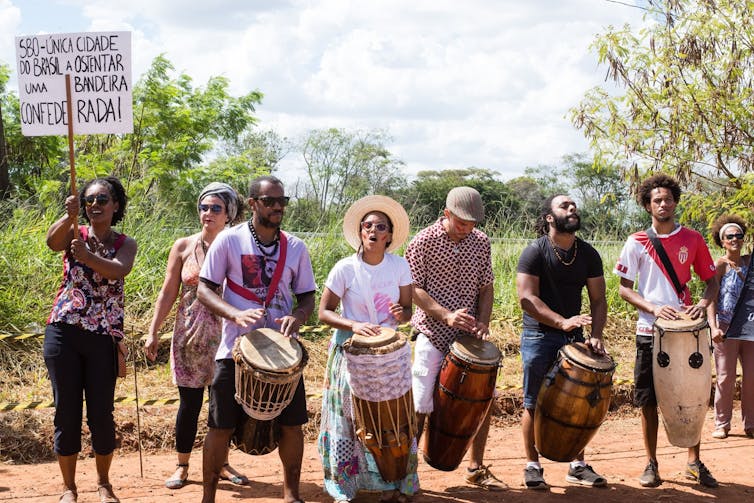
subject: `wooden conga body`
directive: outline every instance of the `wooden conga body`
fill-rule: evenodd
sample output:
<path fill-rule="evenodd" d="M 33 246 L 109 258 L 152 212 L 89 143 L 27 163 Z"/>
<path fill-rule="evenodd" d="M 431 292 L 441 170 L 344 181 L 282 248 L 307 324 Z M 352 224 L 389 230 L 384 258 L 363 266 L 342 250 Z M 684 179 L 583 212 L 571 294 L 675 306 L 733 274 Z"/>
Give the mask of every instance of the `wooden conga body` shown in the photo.
<path fill-rule="evenodd" d="M 494 344 L 474 337 L 464 336 L 455 341 L 443 361 L 433 399 L 434 404 L 433 411 L 429 416 L 425 430 L 422 436 L 422 449 L 425 461 L 436 469 L 447 471 L 455 470 L 461 462 L 491 405 L 494 395 L 495 385 L 502 355 Z"/>
<path fill-rule="evenodd" d="M 231 440 L 238 449 L 250 455 L 262 455 L 267 454 L 273 451 L 278 447 L 280 435 L 280 426 L 276 419 L 268 420 L 259 420 L 245 415 L 232 434 Z"/>
<path fill-rule="evenodd" d="M 416 424 L 411 387 L 411 352 L 406 336 L 384 326 L 380 336 L 368 337 L 355 334 L 343 345 L 351 392 L 353 416 L 357 436 L 366 449 L 372 454 L 384 481 L 397 481 L 406 478 L 411 447 L 416 435 Z"/>
<path fill-rule="evenodd" d="M 616 365 L 609 356 L 595 354 L 583 343 L 574 343 L 563 346 L 559 351 L 558 359 L 544 378 L 538 394 L 534 418 L 534 432 L 536 448 L 542 456 L 555 461 L 572 461 L 585 447 L 593 437 L 604 420 L 610 405 L 613 373 Z"/>
<path fill-rule="evenodd" d="M 654 326 L 655 338 L 653 348 L 653 379 L 658 405 L 669 442 L 677 447 L 693 447 L 700 442 L 704 420 L 709 406 L 711 387 L 711 356 L 709 327 L 705 319 L 692 320 L 685 314 L 680 319 L 674 320 L 656 319 Z"/>

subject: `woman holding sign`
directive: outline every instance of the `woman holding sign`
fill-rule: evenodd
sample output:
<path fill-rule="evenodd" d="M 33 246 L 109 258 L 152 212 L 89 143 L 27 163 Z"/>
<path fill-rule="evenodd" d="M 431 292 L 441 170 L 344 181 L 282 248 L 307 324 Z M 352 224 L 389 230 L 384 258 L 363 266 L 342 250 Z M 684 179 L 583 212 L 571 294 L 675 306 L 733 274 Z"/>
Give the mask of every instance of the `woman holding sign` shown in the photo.
<path fill-rule="evenodd" d="M 79 196 L 69 196 L 65 202 L 66 214 L 51 225 L 47 234 L 47 246 L 54 251 L 63 253 L 63 279 L 46 326 L 43 350 L 55 401 L 55 426 L 54 445 L 62 475 L 65 490 L 59 501 L 63 503 L 76 502 L 78 494 L 75 480 L 77 459 L 81 448 L 81 431 L 83 398 L 87 403 L 87 421 L 91 434 L 97 474 L 98 493 L 102 503 L 119 503 L 109 480 L 109 471 L 115 447 L 115 426 L 113 417 L 118 345 L 124 336 L 124 277 L 130 273 L 137 250 L 136 241 L 112 229 L 124 216 L 127 200 L 124 188 L 116 177 L 96 178 L 85 184 Z M 74 234 L 73 225 L 78 225 L 79 211 L 89 225 L 78 227 L 78 235 Z"/>
<path fill-rule="evenodd" d="M 715 413 L 715 429 L 712 436 L 719 439 L 726 438 L 731 427 L 732 405 L 735 386 L 737 361 L 740 360 L 743 372 L 741 390 L 741 406 L 744 430 L 747 437 L 754 437 L 754 341 L 739 339 L 733 334 L 727 334 L 739 298 L 742 292 L 750 262 L 750 255 L 742 255 L 747 226 L 741 217 L 734 215 L 723 215 L 713 223 L 712 230 L 714 242 L 725 250 L 725 255 L 716 260 L 717 277 L 721 286 L 715 305 L 718 328 L 713 330 L 714 355 L 717 375 L 714 401 Z"/>

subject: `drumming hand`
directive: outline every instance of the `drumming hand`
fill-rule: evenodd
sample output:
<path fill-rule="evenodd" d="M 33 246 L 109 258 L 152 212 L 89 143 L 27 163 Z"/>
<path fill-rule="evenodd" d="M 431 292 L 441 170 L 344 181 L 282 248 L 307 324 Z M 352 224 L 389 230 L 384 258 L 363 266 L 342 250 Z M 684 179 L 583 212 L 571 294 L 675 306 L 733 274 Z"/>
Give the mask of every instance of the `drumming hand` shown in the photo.
<path fill-rule="evenodd" d="M 449 327 L 454 328 L 468 332 L 474 333 L 476 329 L 476 321 L 474 317 L 468 314 L 468 308 L 462 308 L 446 314 L 444 321 Z"/>
<path fill-rule="evenodd" d="M 487 340 L 489 337 L 489 325 L 485 323 L 477 321 L 474 333 L 475 336 L 483 340 Z"/>
<path fill-rule="evenodd" d="M 265 310 L 261 308 L 255 309 L 249 309 L 238 312 L 232 319 L 233 322 L 244 328 L 255 323 L 264 316 Z"/>
<path fill-rule="evenodd" d="M 300 320 L 296 317 L 292 315 L 288 315 L 280 318 L 276 318 L 274 321 L 280 325 L 280 329 L 281 333 L 287 337 L 292 337 L 297 338 L 299 329 L 301 324 Z"/>
<path fill-rule="evenodd" d="M 591 324 L 592 320 L 591 315 L 577 315 L 572 317 L 564 319 L 561 323 L 560 329 L 566 332 L 569 332 L 577 328 L 585 326 Z"/>
<path fill-rule="evenodd" d="M 379 325 L 363 322 L 357 322 L 352 325 L 352 332 L 355 334 L 367 336 L 378 336 L 381 332 L 381 328 Z"/>
<path fill-rule="evenodd" d="M 397 303 L 393 303 L 391 302 L 389 306 L 389 312 L 398 322 L 409 321 L 404 319 L 404 315 L 405 311 L 403 306 Z"/>
<path fill-rule="evenodd" d="M 699 305 L 699 304 L 684 307 L 684 312 L 689 315 L 691 319 L 696 319 L 701 317 L 705 314 L 706 308 Z"/>
<path fill-rule="evenodd" d="M 673 307 L 669 305 L 664 305 L 662 306 L 655 306 L 652 313 L 656 318 L 664 319 L 669 320 L 673 320 L 678 319 L 678 311 Z"/>
<path fill-rule="evenodd" d="M 591 351 L 597 354 L 602 355 L 608 354 L 604 347 L 603 340 L 595 337 L 589 337 L 586 341 L 587 346 L 591 349 Z"/>

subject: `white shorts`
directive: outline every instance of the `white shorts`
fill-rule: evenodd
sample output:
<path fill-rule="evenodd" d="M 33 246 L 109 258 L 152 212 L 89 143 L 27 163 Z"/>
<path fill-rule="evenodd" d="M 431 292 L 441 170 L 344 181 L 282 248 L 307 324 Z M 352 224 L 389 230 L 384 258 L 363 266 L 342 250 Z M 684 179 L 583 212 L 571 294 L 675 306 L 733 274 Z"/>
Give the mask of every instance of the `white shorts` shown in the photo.
<path fill-rule="evenodd" d="M 429 340 L 423 333 L 419 333 L 414 348 L 414 361 L 412 367 L 412 384 L 415 413 L 428 414 L 433 411 L 433 397 L 437 378 L 445 355 L 435 348 Z"/>

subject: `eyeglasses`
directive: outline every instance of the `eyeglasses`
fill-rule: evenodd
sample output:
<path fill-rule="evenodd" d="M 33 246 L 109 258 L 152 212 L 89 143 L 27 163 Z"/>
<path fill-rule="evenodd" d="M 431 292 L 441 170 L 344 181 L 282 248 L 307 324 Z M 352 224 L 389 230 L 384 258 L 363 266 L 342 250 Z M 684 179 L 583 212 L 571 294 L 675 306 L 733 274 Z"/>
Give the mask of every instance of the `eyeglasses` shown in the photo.
<path fill-rule="evenodd" d="M 726 234 L 725 237 L 726 240 L 732 240 L 735 238 L 741 240 L 744 238 L 744 234 L 742 233 L 737 233 L 733 234 Z"/>
<path fill-rule="evenodd" d="M 279 204 L 281 207 L 285 207 L 289 203 L 290 197 L 286 196 L 275 197 L 263 196 L 261 197 L 254 197 L 253 200 L 261 201 L 264 206 L 270 208 L 275 206 L 275 204 Z"/>
<path fill-rule="evenodd" d="M 360 223 L 363 230 L 369 231 L 374 227 L 377 232 L 385 232 L 389 230 L 388 224 L 382 222 L 376 223 L 369 221 L 364 221 Z"/>
<path fill-rule="evenodd" d="M 198 209 L 200 213 L 210 211 L 214 214 L 218 214 L 222 213 L 223 209 L 224 209 L 222 205 L 218 204 L 198 204 Z"/>
<path fill-rule="evenodd" d="M 84 197 L 84 200 L 87 206 L 92 206 L 96 200 L 97 204 L 102 206 L 108 203 L 111 199 L 109 195 L 105 194 L 99 194 L 95 195 L 89 195 Z"/>

